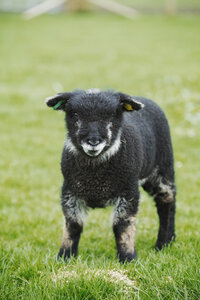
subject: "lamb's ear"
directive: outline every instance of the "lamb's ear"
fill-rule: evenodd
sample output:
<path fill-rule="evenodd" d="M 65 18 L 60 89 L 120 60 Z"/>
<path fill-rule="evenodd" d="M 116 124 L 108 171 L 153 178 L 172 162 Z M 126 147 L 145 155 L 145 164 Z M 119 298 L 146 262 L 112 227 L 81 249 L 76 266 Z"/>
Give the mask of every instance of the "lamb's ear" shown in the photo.
<path fill-rule="evenodd" d="M 47 105 L 47 106 L 51 107 L 55 110 L 65 110 L 66 104 L 70 97 L 71 97 L 71 93 L 69 92 L 65 92 L 67 93 L 59 93 L 46 99 L 46 101 L 45 101 Z"/>
<path fill-rule="evenodd" d="M 124 110 L 129 111 L 139 110 L 144 107 L 144 104 L 143 104 L 135 99 L 134 97 L 120 92 L 118 94 L 120 97 L 120 101 L 122 106 Z"/>

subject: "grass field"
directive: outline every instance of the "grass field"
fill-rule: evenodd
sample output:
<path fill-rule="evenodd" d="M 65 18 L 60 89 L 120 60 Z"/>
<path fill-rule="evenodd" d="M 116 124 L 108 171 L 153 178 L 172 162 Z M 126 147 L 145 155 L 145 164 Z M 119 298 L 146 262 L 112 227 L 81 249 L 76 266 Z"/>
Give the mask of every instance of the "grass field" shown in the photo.
<path fill-rule="evenodd" d="M 141 17 L 131 21 L 111 15 L 80 14 L 74 15 L 45 16 L 27 22 L 15 15 L 0 15 L 0 124 L 1 141 L 0 180 L 0 299 L 131 299 L 200 299 L 200 208 L 199 201 L 200 179 L 200 51 L 199 18 L 187 16 L 171 18 L 167 17 Z M 178 188 L 176 228 L 177 240 L 172 246 L 158 253 L 153 248 L 157 236 L 158 220 L 153 202 L 141 190 L 141 203 L 138 217 L 136 243 L 138 254 L 137 263 L 120 265 L 116 258 L 115 244 L 110 221 L 111 208 L 90 211 L 80 243 L 79 257 L 66 263 L 55 260 L 62 236 L 62 214 L 59 202 L 60 187 L 62 183 L 60 171 L 60 158 L 65 136 L 63 114 L 47 109 L 44 104 L 45 98 L 59 91 L 90 87 L 111 88 L 133 94 L 153 98 L 165 111 L 170 122 L 175 154 L 176 170 L 176 179 Z"/>

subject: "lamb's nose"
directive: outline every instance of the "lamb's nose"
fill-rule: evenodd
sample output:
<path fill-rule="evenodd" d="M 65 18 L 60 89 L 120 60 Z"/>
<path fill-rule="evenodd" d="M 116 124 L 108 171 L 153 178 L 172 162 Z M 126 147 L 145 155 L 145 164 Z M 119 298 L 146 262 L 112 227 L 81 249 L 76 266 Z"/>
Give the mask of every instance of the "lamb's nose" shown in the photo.
<path fill-rule="evenodd" d="M 101 143 L 101 139 L 99 138 L 95 138 L 91 139 L 88 139 L 87 142 L 88 144 L 94 147 L 95 146 L 96 146 Z"/>

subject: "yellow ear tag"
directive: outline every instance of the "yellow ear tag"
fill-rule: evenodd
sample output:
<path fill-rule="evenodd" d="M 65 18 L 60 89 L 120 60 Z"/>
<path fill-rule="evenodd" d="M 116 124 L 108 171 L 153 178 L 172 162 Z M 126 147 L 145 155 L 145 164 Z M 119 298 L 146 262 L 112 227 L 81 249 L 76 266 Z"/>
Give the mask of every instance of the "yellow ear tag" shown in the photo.
<path fill-rule="evenodd" d="M 132 106 L 131 105 L 126 103 L 124 106 L 127 111 L 133 111 L 134 110 Z"/>

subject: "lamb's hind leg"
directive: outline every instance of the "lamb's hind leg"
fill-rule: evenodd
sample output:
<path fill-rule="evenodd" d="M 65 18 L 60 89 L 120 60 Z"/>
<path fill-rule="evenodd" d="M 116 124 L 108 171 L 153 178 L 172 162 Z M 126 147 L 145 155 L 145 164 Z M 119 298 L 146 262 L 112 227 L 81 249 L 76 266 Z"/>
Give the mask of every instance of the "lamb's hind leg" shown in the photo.
<path fill-rule="evenodd" d="M 172 183 L 168 182 L 163 179 L 161 179 L 160 183 L 154 196 L 154 199 L 156 204 L 157 210 L 159 217 L 159 230 L 156 245 L 155 245 L 158 250 L 159 250 L 164 246 L 168 245 L 171 241 L 175 240 L 175 196 L 176 194 L 175 187 L 174 183 Z"/>
<path fill-rule="evenodd" d="M 163 246 L 168 245 L 171 241 L 175 240 L 175 202 L 176 190 L 174 182 L 171 182 L 163 177 L 160 177 L 157 183 L 153 183 L 147 182 L 142 187 L 154 198 L 156 205 L 159 218 L 159 228 L 157 240 L 156 245 L 155 244 L 156 249 L 161 250 Z"/>

